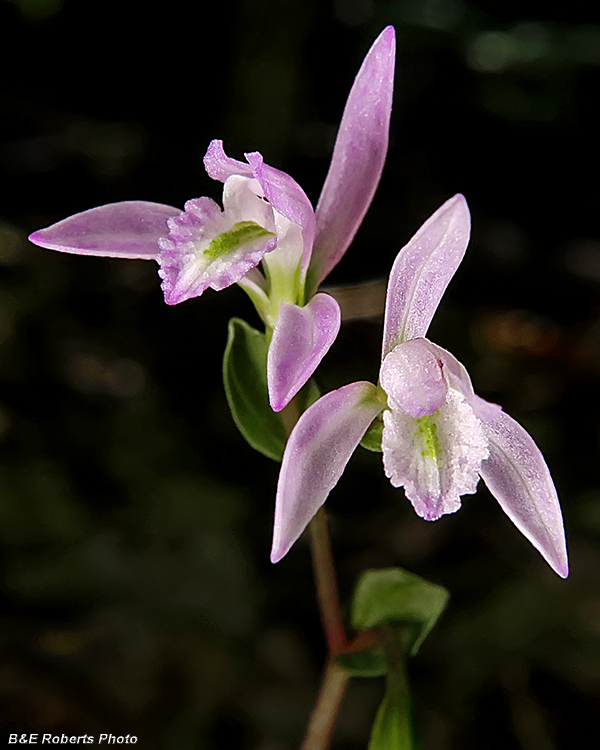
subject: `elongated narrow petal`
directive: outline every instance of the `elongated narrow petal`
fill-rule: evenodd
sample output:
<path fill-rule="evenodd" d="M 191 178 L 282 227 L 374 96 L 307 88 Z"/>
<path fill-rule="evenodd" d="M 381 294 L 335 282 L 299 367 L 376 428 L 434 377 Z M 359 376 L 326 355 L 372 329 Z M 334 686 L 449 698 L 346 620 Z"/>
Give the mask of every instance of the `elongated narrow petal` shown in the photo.
<path fill-rule="evenodd" d="M 168 234 L 167 220 L 181 213 L 179 209 L 167 205 L 141 201 L 126 201 L 101 206 L 73 215 L 46 228 L 34 232 L 29 238 L 33 243 L 42 247 L 68 253 L 109 257 L 118 257 L 136 259 L 154 259 L 159 251 L 158 240 Z"/>
<path fill-rule="evenodd" d="M 308 380 L 333 343 L 339 331 L 341 320 L 341 313 L 338 303 L 329 295 L 320 292 L 304 307 L 283 302 L 280 307 L 279 314 L 269 349 L 267 365 L 267 375 L 270 403 L 274 411 L 281 411 Z"/>
<path fill-rule="evenodd" d="M 205 167 L 210 177 L 224 182 L 231 175 L 240 175 L 256 179 L 262 189 L 265 197 L 276 211 L 291 221 L 301 226 L 304 245 L 304 254 L 302 260 L 302 271 L 306 272 L 312 249 L 315 232 L 315 222 L 314 211 L 310 202 L 300 185 L 287 174 L 265 164 L 260 153 L 254 152 L 246 154 L 247 164 L 228 157 L 224 151 L 221 140 L 212 140 L 204 158 Z"/>
<path fill-rule="evenodd" d="M 286 447 L 279 477 L 276 502 L 273 544 L 271 562 L 277 562 L 286 554 L 313 517 L 341 476 L 347 463 L 370 424 L 382 408 L 375 386 L 367 382 L 357 382 L 331 392 L 312 405 L 301 417 L 291 434 Z"/>
<path fill-rule="evenodd" d="M 424 337 L 447 286 L 464 256 L 470 236 L 470 215 L 466 201 L 462 195 L 456 195 L 441 206 L 423 225 L 410 241 L 399 253 L 392 267 L 387 291 L 382 359 L 397 345 L 413 338 Z"/>
<path fill-rule="evenodd" d="M 316 210 L 317 230 L 310 274 L 315 288 L 339 261 L 349 246 L 371 202 L 380 179 L 387 151 L 393 90 L 395 55 L 395 33 L 393 27 L 388 26 L 373 44 L 356 77 L 348 98 L 338 133 L 329 170 Z"/>
<path fill-rule="evenodd" d="M 442 365 L 429 346 L 425 339 L 415 339 L 396 346 L 384 359 L 380 372 L 380 380 L 382 388 L 404 412 L 414 419 L 433 414 L 445 404 L 448 387 L 444 378 Z"/>
<path fill-rule="evenodd" d="M 502 411 L 496 411 L 493 419 L 480 412 L 489 442 L 490 457 L 482 463 L 481 475 L 489 489 L 510 519 L 562 578 L 568 577 L 568 558 L 561 510 L 555 487 L 548 468 L 539 449 L 529 434 L 513 419 Z"/>

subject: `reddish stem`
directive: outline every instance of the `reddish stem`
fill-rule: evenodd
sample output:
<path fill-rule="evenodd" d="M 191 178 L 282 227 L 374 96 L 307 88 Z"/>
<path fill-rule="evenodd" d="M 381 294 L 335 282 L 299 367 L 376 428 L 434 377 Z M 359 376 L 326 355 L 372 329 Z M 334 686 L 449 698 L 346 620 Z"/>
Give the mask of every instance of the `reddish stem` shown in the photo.
<path fill-rule="evenodd" d="M 341 614 L 335 572 L 332 555 L 325 510 L 321 507 L 309 524 L 311 534 L 313 563 L 317 592 L 323 624 L 327 640 L 330 657 L 334 657 L 347 649 L 347 641 Z"/>
<path fill-rule="evenodd" d="M 349 672 L 336 664 L 335 660 L 329 661 L 324 674 L 319 695 L 311 716 L 307 731 L 301 750 L 328 750 L 334 733 L 338 713 L 350 678 Z"/>

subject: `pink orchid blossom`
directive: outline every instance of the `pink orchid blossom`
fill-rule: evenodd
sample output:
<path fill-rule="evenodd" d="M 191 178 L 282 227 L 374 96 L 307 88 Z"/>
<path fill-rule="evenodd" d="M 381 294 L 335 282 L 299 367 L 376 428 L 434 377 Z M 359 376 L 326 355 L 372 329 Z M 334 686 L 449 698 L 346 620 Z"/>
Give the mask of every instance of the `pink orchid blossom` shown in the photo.
<path fill-rule="evenodd" d="M 271 407 L 279 412 L 306 383 L 338 334 L 341 318 L 339 306 L 329 294 L 315 294 L 319 284 L 342 257 L 356 233 L 379 182 L 387 150 L 392 100 L 395 52 L 395 31 L 390 25 L 380 34 L 365 58 L 348 97 L 324 186 L 315 212 L 302 188 L 287 174 L 265 164 L 260 153 L 246 153 L 246 163 L 227 157 L 219 140 L 212 141 L 203 160 L 209 176 L 224 183 L 223 208 L 207 197 L 187 201 L 183 212 L 174 207 L 142 201 L 127 201 L 89 209 L 32 234 L 29 240 L 43 247 L 70 253 L 114 257 L 156 259 L 166 303 L 172 305 L 200 295 L 209 287 L 218 291 L 237 282 L 246 290 L 272 335 L 268 356 L 268 384 Z"/>
<path fill-rule="evenodd" d="M 338 481 L 351 456 L 374 419 L 383 412 L 382 448 L 384 469 L 393 486 L 403 488 L 418 515 L 429 521 L 460 509 L 462 495 L 475 493 L 480 476 L 511 520 L 561 577 L 568 576 L 568 563 L 561 511 L 556 491 L 544 458 L 529 434 L 499 407 L 476 396 L 467 372 L 452 354 L 424 338 L 445 290 L 464 256 L 470 235 L 470 215 L 465 199 L 457 194 L 433 214 L 397 256 L 390 275 L 387 293 L 379 387 L 365 381 L 347 385 L 322 397 L 301 416 L 288 441 L 282 463 L 277 491 L 272 558 L 275 563 L 287 553 Z"/>

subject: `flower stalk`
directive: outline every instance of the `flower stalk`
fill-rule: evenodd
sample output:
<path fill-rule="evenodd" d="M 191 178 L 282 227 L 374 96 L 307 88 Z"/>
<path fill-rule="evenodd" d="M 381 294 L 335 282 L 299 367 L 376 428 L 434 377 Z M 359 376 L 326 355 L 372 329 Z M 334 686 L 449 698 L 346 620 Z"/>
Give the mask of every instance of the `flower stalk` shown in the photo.
<path fill-rule="evenodd" d="M 330 659 L 347 650 L 347 640 L 340 610 L 338 591 L 325 509 L 321 507 L 312 520 L 309 525 L 311 536 L 313 566 L 317 593 L 323 625 L 326 636 Z"/>
<path fill-rule="evenodd" d="M 338 713 L 345 694 L 346 689 L 350 680 L 350 674 L 332 659 L 328 663 L 325 670 L 318 698 L 311 716 L 301 750 L 327 750 L 331 743 L 336 725 Z"/>
<path fill-rule="evenodd" d="M 326 512 L 324 508 L 320 508 L 309 525 L 312 557 L 316 591 L 328 652 L 328 658 L 323 675 L 319 694 L 311 715 L 301 750 L 328 750 L 337 722 L 337 718 L 351 675 L 336 663 L 336 656 L 347 649 L 348 643 L 342 618 Z M 296 397 L 281 413 L 289 434 L 300 416 Z"/>

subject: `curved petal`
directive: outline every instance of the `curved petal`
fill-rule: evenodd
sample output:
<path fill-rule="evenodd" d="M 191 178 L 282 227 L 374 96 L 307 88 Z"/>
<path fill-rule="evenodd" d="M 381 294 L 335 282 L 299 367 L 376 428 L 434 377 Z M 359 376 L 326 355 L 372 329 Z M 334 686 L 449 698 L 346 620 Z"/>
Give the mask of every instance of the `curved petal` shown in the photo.
<path fill-rule="evenodd" d="M 222 139 L 213 139 L 209 145 L 203 160 L 207 173 L 212 179 L 225 182 L 229 176 L 240 175 L 249 177 L 253 176 L 252 170 L 249 164 L 239 161 L 227 156 L 224 151 Z"/>
<path fill-rule="evenodd" d="M 286 447 L 279 477 L 276 502 L 273 544 L 270 561 L 277 562 L 286 554 L 305 528 L 337 482 L 351 456 L 371 422 L 383 408 L 378 399 L 376 387 L 369 382 L 358 382 L 343 387 L 322 397 L 303 414 L 291 434 Z"/>
<path fill-rule="evenodd" d="M 118 257 L 136 259 L 154 259 L 159 251 L 158 240 L 168 234 L 167 220 L 180 214 L 181 210 L 167 205 L 141 201 L 125 201 L 97 207 L 78 213 L 30 235 L 30 241 L 41 247 L 74 254 L 93 255 L 105 257 Z"/>
<path fill-rule="evenodd" d="M 210 177 L 224 182 L 228 177 L 236 174 L 248 177 L 254 177 L 259 183 L 267 199 L 275 210 L 291 221 L 301 226 L 304 243 L 304 253 L 302 261 L 302 269 L 305 273 L 309 261 L 315 234 L 315 219 L 312 205 L 300 185 L 287 174 L 265 164 L 260 153 L 254 152 L 246 154 L 247 164 L 228 157 L 224 151 L 222 141 L 214 139 L 210 144 L 204 158 L 205 168 Z"/>
<path fill-rule="evenodd" d="M 380 179 L 387 151 L 394 79 L 395 49 L 395 30 L 389 25 L 375 41 L 363 62 L 350 92 L 339 129 L 329 170 L 316 209 L 317 232 L 311 265 L 311 282 L 315 288 L 339 261 L 349 246 L 371 202 Z"/>
<path fill-rule="evenodd" d="M 338 303 L 329 295 L 320 292 L 304 307 L 282 302 L 269 349 L 267 364 L 267 377 L 271 407 L 277 412 L 284 408 L 308 380 L 333 343 L 339 331 L 341 320 L 341 313 Z"/>
<path fill-rule="evenodd" d="M 510 519 L 562 578 L 568 577 L 568 561 L 561 509 L 555 488 L 549 470 L 539 449 L 525 429 L 504 412 L 498 411 L 493 419 L 487 418 L 485 414 L 480 413 L 489 442 L 490 457 L 482 463 L 481 475 L 489 489 Z"/>
<path fill-rule="evenodd" d="M 264 164 L 262 157 L 258 152 L 244 154 L 252 168 L 254 176 L 260 184 L 267 198 L 275 210 L 291 221 L 301 226 L 304 243 L 304 253 L 301 267 L 304 274 L 307 269 L 311 256 L 315 234 L 315 215 L 312 205 L 304 191 L 294 179 L 284 172 Z"/>
<path fill-rule="evenodd" d="M 386 300 L 382 359 L 397 345 L 413 338 L 424 337 L 445 290 L 463 258 L 470 237 L 470 216 L 466 200 L 459 193 L 442 205 L 423 225 L 409 242 L 399 253 L 391 270 Z"/>
<path fill-rule="evenodd" d="M 389 397 L 410 417 L 417 418 L 432 414 L 443 406 L 446 400 L 448 388 L 441 363 L 429 347 L 426 339 L 413 339 L 397 346 L 385 357 L 380 372 L 381 386 Z"/>

